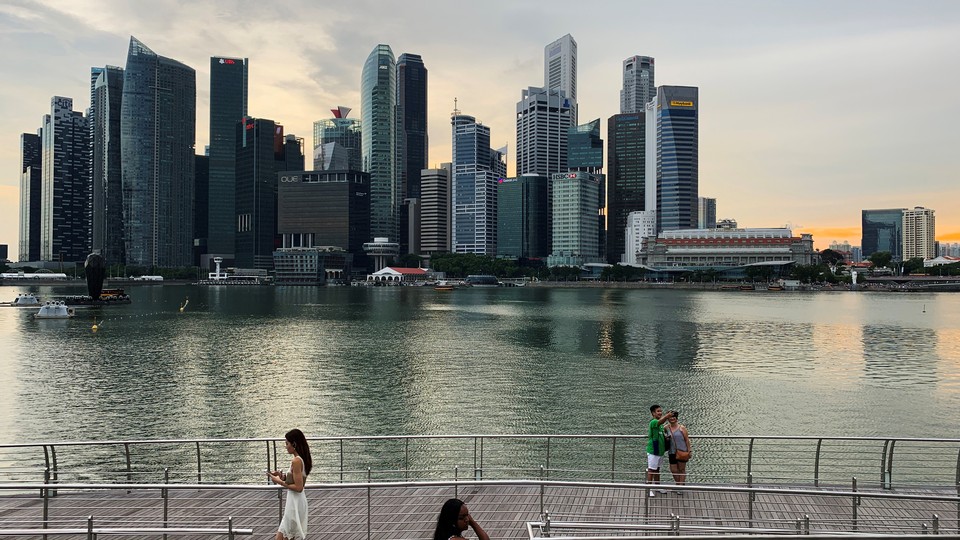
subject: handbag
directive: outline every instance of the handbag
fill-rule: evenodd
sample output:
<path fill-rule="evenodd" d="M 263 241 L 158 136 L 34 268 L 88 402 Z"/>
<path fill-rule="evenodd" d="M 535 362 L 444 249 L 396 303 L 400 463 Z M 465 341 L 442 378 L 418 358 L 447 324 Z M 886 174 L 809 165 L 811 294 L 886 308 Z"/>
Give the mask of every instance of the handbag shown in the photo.
<path fill-rule="evenodd" d="M 690 460 L 691 456 L 691 451 L 687 450 L 677 450 L 676 455 L 676 461 L 686 462 Z"/>

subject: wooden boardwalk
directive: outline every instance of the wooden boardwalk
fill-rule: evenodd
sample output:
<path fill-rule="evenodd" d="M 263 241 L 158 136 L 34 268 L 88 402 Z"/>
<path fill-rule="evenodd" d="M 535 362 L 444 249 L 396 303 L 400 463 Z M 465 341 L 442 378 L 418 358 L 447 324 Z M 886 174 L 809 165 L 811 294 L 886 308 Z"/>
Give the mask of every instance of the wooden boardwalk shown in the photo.
<path fill-rule="evenodd" d="M 685 525 L 771 528 L 796 531 L 797 520 L 809 515 L 811 531 L 854 531 L 852 497 L 831 497 L 821 491 L 803 495 L 783 494 L 757 494 L 753 503 L 753 522 L 749 520 L 750 507 L 749 494 L 710 491 L 672 492 L 647 499 L 642 491 L 626 487 L 545 486 L 542 498 L 540 486 L 485 485 L 452 487 L 370 487 L 369 512 L 367 487 L 355 488 L 347 485 L 337 489 L 307 489 L 310 508 L 310 538 L 360 540 L 370 538 L 430 539 L 439 508 L 446 499 L 456 495 L 467 503 L 473 516 L 494 539 L 527 539 L 526 522 L 541 520 L 541 501 L 552 522 L 593 522 L 668 525 L 676 514 Z M 166 501 L 169 527 L 224 527 L 228 516 L 232 516 L 234 528 L 253 528 L 255 537 L 272 538 L 283 506 L 275 491 L 251 490 L 179 489 L 173 486 Z M 98 526 L 152 527 L 163 523 L 164 500 L 158 490 L 75 492 L 62 491 L 48 501 L 50 527 L 84 527 L 90 514 Z M 921 532 L 924 523 L 932 533 L 935 513 L 939 515 L 939 532 L 957 534 L 960 505 L 955 502 L 912 500 L 882 500 L 863 497 L 856 511 L 858 532 Z M 0 496 L 0 529 L 41 527 L 43 499 L 34 494 Z M 573 531 L 554 528 L 554 535 L 597 534 L 597 531 Z M 910 491 L 914 494 L 956 496 L 956 491 Z M 604 531 L 603 535 L 615 535 L 618 531 Z"/>

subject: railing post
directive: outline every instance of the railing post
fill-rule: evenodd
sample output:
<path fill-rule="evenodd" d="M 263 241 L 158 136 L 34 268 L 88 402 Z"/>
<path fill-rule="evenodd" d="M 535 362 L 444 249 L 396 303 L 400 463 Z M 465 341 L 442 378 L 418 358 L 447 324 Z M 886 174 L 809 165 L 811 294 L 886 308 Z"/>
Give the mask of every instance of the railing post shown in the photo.
<path fill-rule="evenodd" d="M 611 462 L 611 482 L 615 482 L 615 465 L 616 453 L 617 437 L 613 437 L 612 441 Z"/>
<path fill-rule="evenodd" d="M 542 531 L 543 537 L 550 537 L 550 517 L 548 511 L 543 513 L 544 518 Z"/>
<path fill-rule="evenodd" d="M 754 443 L 755 439 L 751 437 L 748 448 L 748 454 L 747 473 L 748 483 L 752 484 L 752 459 Z"/>
<path fill-rule="evenodd" d="M 274 468 L 269 470 L 279 470 L 279 463 L 277 457 L 277 455 L 276 440 L 272 441 L 273 458 L 273 462 Z"/>
<path fill-rule="evenodd" d="M 126 462 L 127 482 L 132 484 L 132 473 L 130 452 L 129 447 L 129 443 L 124 443 L 125 458 Z M 127 494 L 132 493 L 128 489 Z"/>
<path fill-rule="evenodd" d="M 271 472 L 279 469 L 279 465 L 275 463 L 276 469 L 273 467 L 271 467 L 270 441 L 269 440 L 265 442 L 266 446 L 266 452 L 267 472 Z M 271 482 L 269 477 L 265 480 L 268 486 Z"/>
<path fill-rule="evenodd" d="M 748 521 L 749 527 L 753 527 L 754 508 L 755 492 L 752 491 L 753 483 L 753 479 L 752 474 L 748 474 L 748 486 L 751 490 L 748 495 Z"/>
<path fill-rule="evenodd" d="M 549 477 L 550 469 L 551 437 L 547 437 L 546 460 L 546 465 L 547 477 Z M 958 454 L 958 492 L 960 492 L 960 454 Z"/>
<path fill-rule="evenodd" d="M 860 497 L 855 495 L 853 498 L 852 507 L 852 525 L 853 531 L 858 531 L 858 507 L 860 503 Z M 853 476 L 852 481 L 852 491 L 857 493 L 857 478 Z"/>
<path fill-rule="evenodd" d="M 228 539 L 230 540 L 234 540 L 233 524 L 232 517 L 233 516 L 228 516 L 228 524 L 227 522 L 228 528 Z"/>
<path fill-rule="evenodd" d="M 939 534 L 939 518 L 938 514 L 934 514 L 932 520 L 932 534 L 938 535 Z"/>
<path fill-rule="evenodd" d="M 884 444 L 881 457 L 880 464 L 880 484 L 882 489 L 890 489 L 890 488 L 886 473 L 886 467 L 887 455 L 890 443 L 889 439 L 884 441 Z"/>
<path fill-rule="evenodd" d="M 650 487 L 646 487 L 642 492 L 642 497 L 644 501 L 644 524 L 649 524 L 649 504 L 651 491 Z"/>
<path fill-rule="evenodd" d="M 168 489 L 164 487 L 161 491 L 161 495 L 163 500 L 163 528 L 168 528 L 168 506 L 169 508 Z M 169 468 L 164 468 L 164 484 L 169 484 Z M 164 534 L 162 539 L 166 540 L 168 535 Z"/>
<path fill-rule="evenodd" d="M 803 534 L 805 535 L 809 535 L 810 533 L 810 516 L 807 514 L 805 514 L 803 519 L 804 525 L 803 530 L 804 530 Z"/>
<path fill-rule="evenodd" d="M 339 441 L 339 464 L 340 482 L 343 483 L 344 479 L 344 452 L 343 441 L 342 437 Z"/>
<path fill-rule="evenodd" d="M 540 468 L 540 477 L 541 481 L 540 486 L 539 503 L 540 501 L 540 515 L 543 515 L 544 511 L 545 486 L 543 482 L 543 477 L 544 469 L 542 465 Z"/>
<path fill-rule="evenodd" d="M 43 529 L 48 529 L 49 507 L 49 490 L 46 486 L 50 483 L 50 470 L 48 467 L 44 472 L 44 482 L 45 486 L 41 491 L 43 498 L 42 521 L 43 521 L 42 525 Z M 47 535 L 43 535 L 43 540 L 47 540 Z"/>
<path fill-rule="evenodd" d="M 795 523 L 796 533 L 798 536 L 802 534 L 802 518 L 797 518 Z"/>
<path fill-rule="evenodd" d="M 87 536 L 88 540 L 93 540 L 95 537 L 93 531 L 93 517 L 94 516 L 90 515 L 87 520 Z"/>
<path fill-rule="evenodd" d="M 822 443 L 823 439 L 821 437 L 817 442 L 815 458 L 814 483 L 814 487 L 819 487 L 820 475 L 820 463 Z"/>
<path fill-rule="evenodd" d="M 409 438 L 404 439 L 405 443 L 404 467 L 405 475 L 405 480 L 409 480 Z"/>
<path fill-rule="evenodd" d="M 928 527 L 926 523 L 921 523 L 921 534 L 925 535 L 928 534 Z"/>
<path fill-rule="evenodd" d="M 58 480 L 58 462 L 57 458 L 56 449 L 54 445 L 50 445 L 50 450 L 53 464 L 52 477 L 52 482 L 57 484 Z M 57 491 L 53 490 L 50 495 L 52 497 L 57 497 Z M 960 466 L 960 458 L 958 458 L 958 466 Z M 957 482 L 960 483 L 960 481 Z"/>
<path fill-rule="evenodd" d="M 673 535 L 678 537 L 680 534 L 680 519 L 679 515 L 675 515 L 671 514 L 672 521 Z"/>
<path fill-rule="evenodd" d="M 197 467 L 197 482 L 198 484 L 202 483 L 202 474 L 201 461 L 200 442 L 196 440 L 195 445 L 196 449 Z"/>
<path fill-rule="evenodd" d="M 459 466 L 457 465 L 454 470 L 455 490 L 454 498 L 459 498 L 458 492 L 459 484 L 458 485 L 459 477 Z"/>
<path fill-rule="evenodd" d="M 367 540 L 371 540 L 371 498 L 372 496 L 371 491 L 371 487 L 369 486 L 370 480 L 370 466 L 367 469 L 368 482 L 367 491 L 367 509 L 366 513 L 367 525 Z"/>
<path fill-rule="evenodd" d="M 890 440 L 890 446 L 889 453 L 887 457 L 886 479 L 887 487 L 888 489 L 892 489 L 892 469 L 894 454 L 894 449 L 896 440 Z"/>

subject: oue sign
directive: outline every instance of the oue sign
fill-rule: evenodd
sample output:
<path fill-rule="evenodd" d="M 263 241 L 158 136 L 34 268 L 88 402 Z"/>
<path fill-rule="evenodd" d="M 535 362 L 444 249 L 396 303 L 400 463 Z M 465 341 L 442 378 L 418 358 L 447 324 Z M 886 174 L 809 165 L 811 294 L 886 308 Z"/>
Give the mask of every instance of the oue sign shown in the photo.
<path fill-rule="evenodd" d="M 298 175 L 291 175 L 289 176 L 285 175 L 280 177 L 280 182 L 283 183 L 297 183 L 301 181 L 301 177 Z"/>

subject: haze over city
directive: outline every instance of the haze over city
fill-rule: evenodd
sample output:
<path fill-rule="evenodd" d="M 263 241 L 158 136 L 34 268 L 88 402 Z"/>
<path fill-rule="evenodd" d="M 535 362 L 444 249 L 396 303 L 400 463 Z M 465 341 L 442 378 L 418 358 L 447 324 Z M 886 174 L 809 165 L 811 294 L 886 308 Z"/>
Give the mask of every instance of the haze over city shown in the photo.
<path fill-rule="evenodd" d="M 605 141 L 606 118 L 618 112 L 622 61 L 632 55 L 647 55 L 657 59 L 656 84 L 700 87 L 699 195 L 717 198 L 717 218 L 735 218 L 742 227 L 792 226 L 796 232 L 811 232 L 821 250 L 836 240 L 859 244 L 861 209 L 928 207 L 937 211 L 936 238 L 943 242 L 960 242 L 958 132 L 952 124 L 960 115 L 960 76 L 955 69 L 960 42 L 960 4 L 939 0 L 910 3 L 877 1 L 772 3 L 768 2 L 605 2 L 592 5 L 562 1 L 549 3 L 491 1 L 480 4 L 422 1 L 398 3 L 357 1 L 327 7 L 303 1 L 269 5 L 245 1 L 213 3 L 13 0 L 0 5 L 0 42 L 5 52 L 0 64 L 7 76 L 0 85 L 0 172 L 0 241 L 17 254 L 19 198 L 19 134 L 35 133 L 54 95 L 72 97 L 76 111 L 88 107 L 91 66 L 124 65 L 131 34 L 159 53 L 197 69 L 197 154 L 208 143 L 210 55 L 250 58 L 249 114 L 275 120 L 311 145 L 313 121 L 330 117 L 332 107 L 347 106 L 360 118 L 360 71 L 373 46 L 389 43 L 395 53 L 419 53 L 429 71 L 430 166 L 451 160 L 450 114 L 455 107 L 491 128 L 491 144 L 508 146 L 508 174 L 514 174 L 515 108 L 522 89 L 543 84 L 543 46 L 569 32 L 578 42 L 579 122 L 600 118 Z"/>

